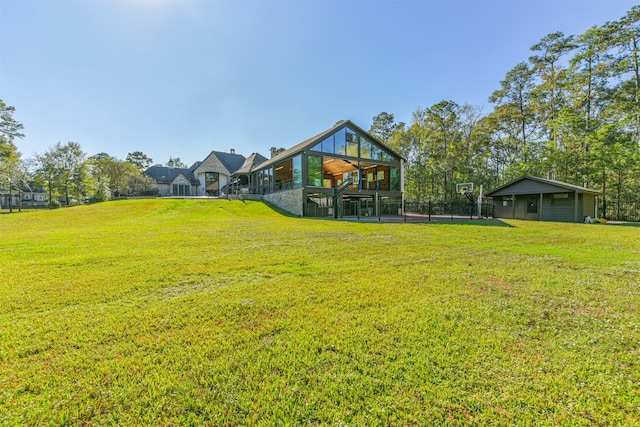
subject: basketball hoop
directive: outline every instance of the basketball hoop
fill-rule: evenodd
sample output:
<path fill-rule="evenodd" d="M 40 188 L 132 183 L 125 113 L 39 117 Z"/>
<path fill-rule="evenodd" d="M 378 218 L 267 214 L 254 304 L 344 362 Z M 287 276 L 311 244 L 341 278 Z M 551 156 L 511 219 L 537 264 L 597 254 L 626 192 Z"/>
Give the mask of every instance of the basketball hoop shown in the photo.
<path fill-rule="evenodd" d="M 460 194 L 464 194 L 468 192 L 472 193 L 474 189 L 474 184 L 471 182 L 467 183 L 462 183 L 456 184 L 456 192 Z"/>

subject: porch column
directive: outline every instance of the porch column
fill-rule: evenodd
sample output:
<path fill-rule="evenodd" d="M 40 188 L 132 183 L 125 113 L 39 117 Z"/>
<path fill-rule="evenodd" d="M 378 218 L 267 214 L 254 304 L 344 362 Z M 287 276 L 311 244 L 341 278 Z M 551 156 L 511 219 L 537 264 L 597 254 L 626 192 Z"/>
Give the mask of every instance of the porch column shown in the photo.
<path fill-rule="evenodd" d="M 542 221 L 543 219 L 543 193 L 540 193 L 539 210 L 539 221 Z"/>
<path fill-rule="evenodd" d="M 574 222 L 579 222 L 578 219 L 578 211 L 579 213 L 578 206 L 578 193 L 576 190 L 574 193 L 575 202 L 574 205 Z M 582 222 L 581 220 L 580 222 Z"/>
<path fill-rule="evenodd" d="M 516 207 L 516 201 L 517 203 L 516 196 L 514 195 L 511 196 L 512 200 L 512 219 L 515 219 Z"/>

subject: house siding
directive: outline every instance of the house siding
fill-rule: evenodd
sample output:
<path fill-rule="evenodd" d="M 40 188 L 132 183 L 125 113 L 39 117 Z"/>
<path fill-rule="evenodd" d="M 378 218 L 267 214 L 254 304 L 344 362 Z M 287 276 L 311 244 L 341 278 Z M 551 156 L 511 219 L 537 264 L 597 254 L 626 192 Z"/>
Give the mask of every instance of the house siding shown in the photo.
<path fill-rule="evenodd" d="M 545 194 L 543 202 L 543 220 L 547 221 L 566 222 L 574 222 L 575 202 L 575 193 L 569 193 L 569 203 L 566 205 L 551 205 L 552 198 L 550 194 Z"/>
<path fill-rule="evenodd" d="M 578 219 L 585 217 L 583 216 L 591 216 L 592 218 L 597 217 L 597 214 L 595 210 L 595 197 L 591 195 L 584 195 L 584 200 L 582 205 L 584 209 L 585 210 L 582 212 L 582 216 Z"/>
<path fill-rule="evenodd" d="M 494 211 L 493 216 L 497 218 L 513 218 L 513 206 L 511 205 L 507 206 L 503 206 L 503 200 L 507 200 L 510 199 L 510 196 L 498 196 L 494 198 Z"/>

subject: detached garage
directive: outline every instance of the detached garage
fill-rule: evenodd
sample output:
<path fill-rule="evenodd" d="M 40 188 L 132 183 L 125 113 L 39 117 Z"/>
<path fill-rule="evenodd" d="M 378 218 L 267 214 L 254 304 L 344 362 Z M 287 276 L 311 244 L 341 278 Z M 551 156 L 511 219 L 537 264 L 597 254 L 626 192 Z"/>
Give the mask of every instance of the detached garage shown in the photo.
<path fill-rule="evenodd" d="M 586 216 L 597 217 L 597 197 L 600 193 L 594 190 L 558 181 L 539 178 L 525 175 L 486 193 L 484 197 L 492 197 L 495 217 L 500 218 L 567 222 L 582 222 Z"/>

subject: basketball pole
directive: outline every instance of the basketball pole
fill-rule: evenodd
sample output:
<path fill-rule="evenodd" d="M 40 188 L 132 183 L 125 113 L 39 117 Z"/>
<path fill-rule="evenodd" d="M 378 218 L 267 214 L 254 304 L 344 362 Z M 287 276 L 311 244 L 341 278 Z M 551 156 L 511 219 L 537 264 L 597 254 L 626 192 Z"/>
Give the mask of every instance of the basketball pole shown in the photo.
<path fill-rule="evenodd" d="M 482 209 L 483 187 L 482 183 L 480 186 L 478 200 L 478 219 L 483 219 L 482 213 L 481 209 Z"/>

